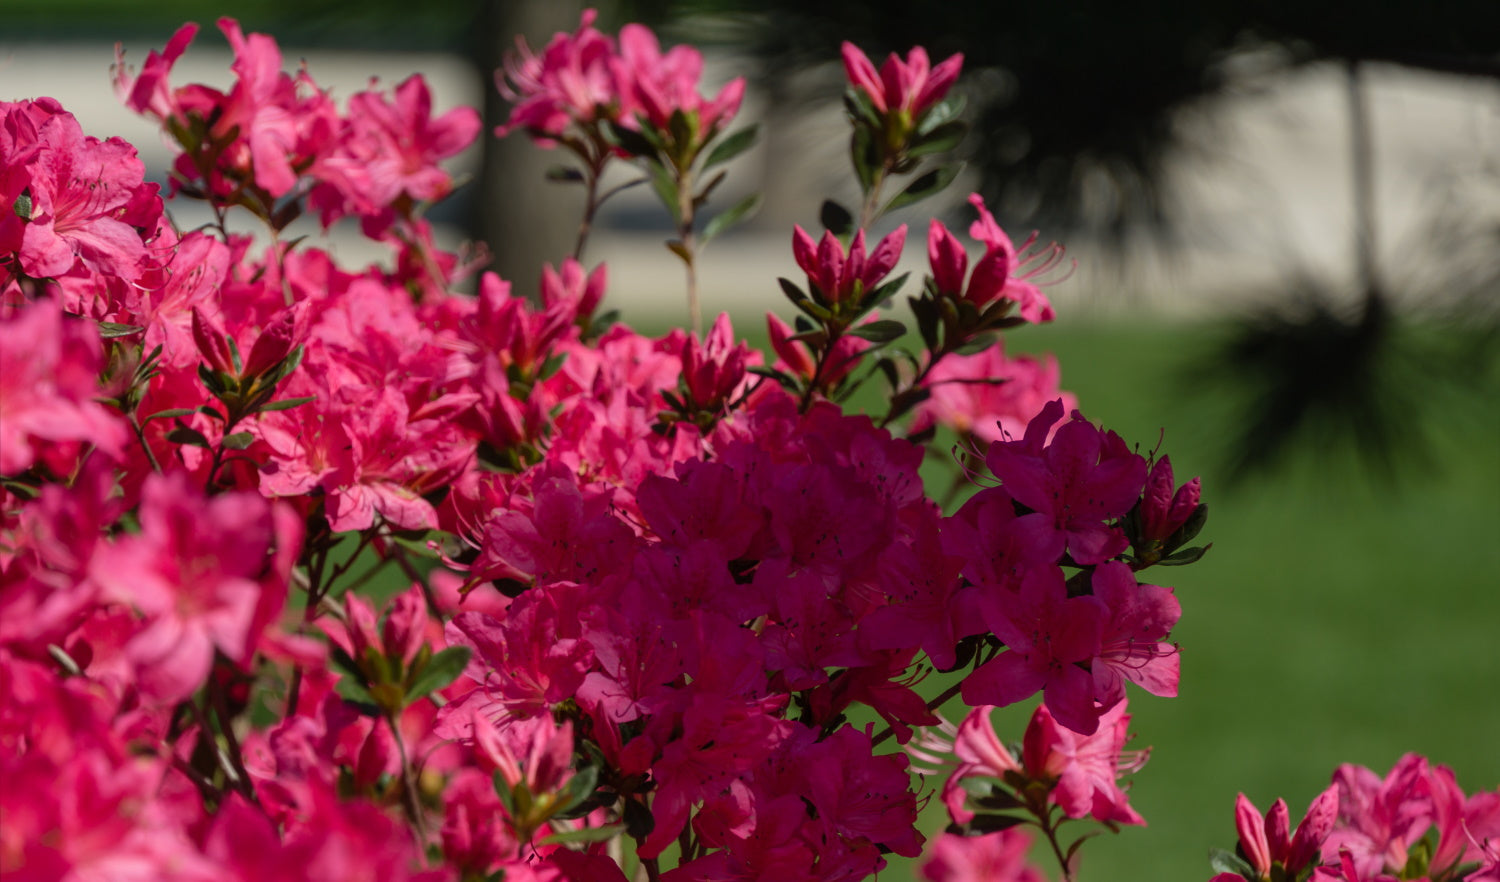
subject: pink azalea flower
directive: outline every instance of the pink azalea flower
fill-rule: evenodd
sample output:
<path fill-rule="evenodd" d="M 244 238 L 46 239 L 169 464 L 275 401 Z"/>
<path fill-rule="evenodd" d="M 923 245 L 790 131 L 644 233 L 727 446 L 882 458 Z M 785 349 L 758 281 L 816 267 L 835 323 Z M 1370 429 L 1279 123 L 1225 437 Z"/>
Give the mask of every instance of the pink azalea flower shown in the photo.
<path fill-rule="evenodd" d="M 1330 863 L 1340 859 L 1341 852 L 1348 852 L 1361 875 L 1375 876 L 1389 869 L 1398 872 L 1406 865 L 1410 849 L 1426 832 L 1433 820 L 1433 806 L 1428 782 L 1429 766 L 1426 758 L 1410 752 L 1400 759 L 1384 779 L 1369 769 L 1351 764 L 1343 764 L 1334 772 L 1333 781 L 1339 792 L 1338 824 L 1322 845 L 1322 860 Z"/>
<path fill-rule="evenodd" d="M 682 367 L 682 378 L 687 394 L 687 403 L 698 410 L 713 413 L 723 410 L 733 399 L 746 377 L 746 368 L 752 361 L 752 351 L 746 343 L 735 344 L 731 323 L 727 313 L 721 313 L 703 341 L 699 342 L 696 334 L 690 334 L 681 351 Z"/>
<path fill-rule="evenodd" d="M 682 714 L 681 735 L 666 743 L 658 760 L 652 764 L 652 778 L 658 783 L 652 805 L 655 827 L 639 848 L 642 857 L 655 857 L 674 841 L 686 823 L 693 805 L 731 780 L 764 762 L 787 736 L 794 724 L 775 718 L 756 707 L 734 699 L 715 697 L 706 692 Z"/>
<path fill-rule="evenodd" d="M 439 717 L 448 733 L 457 736 L 465 732 L 465 714 L 476 713 L 495 721 L 508 717 L 524 719 L 550 712 L 551 707 L 576 695 L 594 661 L 591 647 L 579 637 L 580 625 L 575 614 L 564 612 L 553 589 L 529 591 L 514 603 L 503 623 L 481 613 L 462 613 L 447 624 L 445 632 L 449 644 L 469 647 L 473 652 L 464 674 L 478 686 L 444 708 Z"/>
<path fill-rule="evenodd" d="M 1068 597 L 1061 570 L 1053 565 L 1032 568 L 1023 579 L 1018 596 L 1003 590 L 986 592 L 979 601 L 986 623 L 1009 649 L 979 667 L 963 682 L 961 695 L 968 704 L 1006 706 L 1044 690 L 1046 702 L 1062 724 L 1082 735 L 1093 735 L 1100 723 L 1100 710 L 1095 707 L 1095 685 L 1090 671 L 1081 665 L 1098 656 L 1108 609 L 1094 596 Z"/>
<path fill-rule="evenodd" d="M 806 787 L 806 798 L 816 807 L 818 819 L 832 826 L 843 839 L 851 841 L 868 840 L 898 855 L 914 858 L 921 853 L 922 837 L 915 828 L 917 809 L 916 795 L 911 792 L 907 757 L 902 754 L 873 755 L 869 733 L 845 725 L 828 738 L 795 751 L 792 761 Z"/>
<path fill-rule="evenodd" d="M 581 263 L 569 256 L 557 270 L 550 264 L 544 264 L 540 286 L 540 296 L 544 311 L 551 313 L 553 307 L 563 305 L 572 316 L 575 324 L 586 325 L 601 302 L 607 287 L 607 267 L 602 263 L 593 270 L 586 273 Z"/>
<path fill-rule="evenodd" d="M 943 834 L 935 841 L 930 855 L 920 868 L 921 878 L 934 882 L 1045 882 L 1045 876 L 1027 861 L 1027 857 L 1031 844 L 1031 836 L 1018 827 L 974 837 Z"/>
<path fill-rule="evenodd" d="M 1481 872 L 1467 877 L 1475 882 L 1489 882 L 1500 879 L 1500 789 L 1480 792 L 1466 798 L 1458 785 L 1453 772 L 1448 766 L 1438 765 L 1431 768 L 1428 779 L 1434 813 L 1434 825 L 1438 832 L 1438 841 L 1429 864 L 1433 875 L 1441 875 L 1462 864 L 1473 862 L 1481 864 Z"/>
<path fill-rule="evenodd" d="M 136 606 L 146 616 L 145 628 L 130 641 L 126 651 L 140 675 L 143 691 L 164 704 L 187 698 L 207 678 L 216 649 L 241 666 L 250 662 L 272 610 L 279 612 L 285 594 L 287 573 L 273 563 L 272 549 L 296 543 L 296 525 L 278 521 L 269 503 L 256 494 L 235 492 L 204 499 L 181 472 L 146 479 L 140 512 L 141 532 L 98 550 L 91 565 L 91 576 L 111 595 Z M 284 560 L 288 569 L 295 553 Z"/>
<path fill-rule="evenodd" d="M 1117 782 L 1120 776 L 1140 769 L 1146 762 L 1146 751 L 1124 751 L 1130 717 L 1124 701 L 1100 715 L 1097 731 L 1091 734 L 1081 734 L 1054 718 L 1047 704 L 1039 705 L 1025 733 L 1023 743 L 1023 766 L 1031 778 L 1057 781 L 1049 798 L 1073 818 L 1092 816 L 1095 820 L 1144 826 L 1145 821 L 1128 803 L 1127 795 Z"/>
<path fill-rule="evenodd" d="M 956 729 L 949 723 L 944 722 L 938 733 L 927 729 L 907 750 L 913 757 L 937 767 L 916 769 L 924 775 L 939 771 L 946 765 L 945 754 L 952 753 L 958 761 L 941 787 L 940 798 L 954 821 L 961 824 L 972 820 L 975 814 L 966 807 L 968 793 L 961 784 L 964 779 L 976 776 L 1003 779 L 1007 772 L 1024 773 L 1019 761 L 999 739 L 991 720 L 994 706 L 982 705 L 972 709 Z"/>
<path fill-rule="evenodd" d="M 908 127 L 928 109 L 943 98 L 956 80 L 962 67 L 963 57 L 961 53 L 951 56 L 933 68 L 924 47 L 911 48 L 905 61 L 894 53 L 890 54 L 878 72 L 868 57 L 855 44 L 845 41 L 841 48 L 845 71 L 851 85 L 863 91 L 881 115 L 893 112 L 902 114 Z"/>
<path fill-rule="evenodd" d="M 767 313 L 768 334 L 771 345 L 778 358 L 774 367 L 809 382 L 813 379 L 816 368 L 811 352 L 804 341 L 793 341 L 794 329 L 772 313 Z M 861 354 L 871 346 L 870 342 L 862 338 L 845 335 L 839 338 L 828 354 L 824 370 L 817 378 L 822 389 L 833 389 L 859 365 Z"/>
<path fill-rule="evenodd" d="M 817 244 L 800 226 L 794 227 L 793 252 L 797 263 L 807 275 L 809 287 L 815 299 L 824 305 L 859 304 L 896 265 L 904 245 L 907 227 L 903 224 L 879 242 L 874 251 L 866 255 L 864 230 L 857 231 L 846 253 L 839 240 L 828 230 Z"/>
<path fill-rule="evenodd" d="M 911 430 L 914 435 L 935 424 L 948 427 L 961 434 L 970 433 L 986 444 L 1023 436 L 1026 428 L 1048 402 L 1060 399 L 1066 412 L 1077 408 L 1076 396 L 1060 389 L 1058 360 L 1050 354 L 1039 360 L 1028 356 L 1006 357 L 1002 345 L 997 344 L 973 355 L 949 354 L 928 373 L 924 386 L 931 392 L 930 397 L 917 406 Z"/>
<path fill-rule="evenodd" d="M 452 176 L 438 165 L 438 161 L 456 155 L 472 143 L 481 126 L 476 110 L 462 106 L 433 119 L 431 95 L 422 75 L 413 75 L 396 86 L 392 100 L 374 90 L 351 95 L 344 130 L 336 147 L 314 167 L 314 173 L 331 186 L 360 214 L 373 215 L 396 204 L 403 196 L 416 201 L 434 202 L 446 197 L 452 189 Z M 338 212 L 325 210 L 323 225 L 327 226 Z"/>
<path fill-rule="evenodd" d="M 137 113 L 149 113 L 161 120 L 182 119 L 182 110 L 176 93 L 170 89 L 168 78 L 172 68 L 194 39 L 200 27 L 193 21 L 182 25 L 174 34 L 161 53 L 150 51 L 139 75 L 133 75 L 125 65 L 122 47 L 116 46 L 116 61 L 111 70 L 117 97 L 128 108 Z"/>
<path fill-rule="evenodd" d="M 1031 323 L 1051 322 L 1056 314 L 1039 286 L 1047 282 L 1031 281 L 1055 269 L 1062 260 L 1062 247 L 1052 244 L 1033 253 L 1027 253 L 1038 238 L 1034 232 L 1018 250 L 992 217 L 979 194 L 972 194 L 968 200 L 978 212 L 978 218 L 970 227 L 970 236 L 985 246 L 985 253 L 974 266 L 966 288 L 963 281 L 969 260 L 965 249 L 945 226 L 935 219 L 931 222 L 928 247 L 933 279 L 942 294 L 968 301 L 981 310 L 998 300 L 1015 302 L 1020 316 Z"/>
<path fill-rule="evenodd" d="M 1111 561 L 1097 566 L 1092 577 L 1093 594 L 1109 608 L 1109 617 L 1104 628 L 1100 654 L 1092 663 L 1097 701 L 1107 707 L 1124 698 L 1124 681 L 1130 680 L 1154 695 L 1169 697 L 1177 696 L 1179 676 L 1179 655 L 1176 645 L 1162 641 L 1180 617 L 1181 607 L 1171 589 L 1154 585 L 1138 584 L 1127 564 Z"/>
<path fill-rule="evenodd" d="M 597 10 L 587 9 L 581 14 L 579 27 L 571 34 L 558 32 L 539 55 L 518 38 L 516 54 L 507 54 L 504 71 L 496 71 L 496 83 L 502 95 L 515 104 L 507 123 L 496 129 L 496 135 L 503 137 L 518 128 L 525 128 L 544 146 L 552 146 L 572 122 L 586 127 L 604 119 L 616 118 L 622 103 L 613 68 L 616 58 L 614 41 L 594 28 Z"/>
<path fill-rule="evenodd" d="M 53 301 L 41 301 L 25 307 L 18 312 L 0 311 L 0 474 L 15 475 L 31 467 L 39 458 L 64 474 L 71 470 L 59 442 L 88 442 L 111 457 L 122 457 L 129 433 L 120 416 L 93 400 L 101 394 L 98 377 L 104 365 L 101 343 L 92 322 L 65 316 Z"/>
<path fill-rule="evenodd" d="M 565 721 L 559 726 L 548 717 L 534 717 L 529 719 L 509 721 L 503 729 L 482 718 L 475 719 L 474 746 L 477 755 L 487 767 L 496 770 L 508 787 L 515 788 L 522 783 L 530 794 L 537 795 L 562 790 L 572 777 L 572 757 L 574 750 L 574 737 L 571 721 Z"/>
<path fill-rule="evenodd" d="M 471 873 L 483 878 L 491 874 L 500 862 L 519 857 L 521 846 L 505 822 L 504 808 L 496 793 L 490 776 L 472 768 L 462 768 L 442 791 L 445 803 L 441 835 L 443 855 L 447 862 L 462 873 Z"/>
<path fill-rule="evenodd" d="M 1196 477 L 1173 492 L 1174 478 L 1169 456 L 1164 456 L 1152 466 L 1146 485 L 1140 512 L 1141 537 L 1147 540 L 1164 541 L 1186 523 L 1200 503 L 1200 479 Z"/>
<path fill-rule="evenodd" d="M 118 137 L 104 141 L 84 136 L 76 119 L 69 113 L 56 113 L 36 128 L 40 149 L 30 167 L 31 216 L 23 228 L 18 262 L 25 274 L 42 279 L 66 274 L 80 263 L 92 271 L 133 281 L 143 273 L 147 252 L 140 229 L 154 229 L 162 207 L 154 185 L 143 183 L 144 167 L 132 146 Z"/>
<path fill-rule="evenodd" d="M 693 139 L 693 145 L 676 145 L 682 149 L 690 150 L 706 142 L 729 122 L 739 109 L 745 90 L 745 78 L 734 78 L 711 99 L 704 99 L 698 91 L 703 65 L 702 53 L 689 46 L 675 46 L 663 55 L 656 37 L 647 27 L 629 23 L 620 32 L 620 54 L 612 63 L 616 83 L 625 102 L 625 117 L 633 113 L 645 124 L 661 132 L 669 132 L 671 116 L 679 111 L 687 118 Z"/>
<path fill-rule="evenodd" d="M 1128 513 L 1139 497 L 1147 475 L 1146 460 L 1130 451 L 1122 439 L 1083 420 L 1075 411 L 1073 419 L 1057 428 L 1049 444 L 1044 440 L 1064 413 L 1060 400 L 1048 404 L 1029 425 L 1022 441 L 992 444 L 986 462 L 1007 493 L 1034 512 L 1023 516 L 1018 527 L 1026 530 L 1037 546 L 1060 557 L 1065 547 L 1075 562 L 1084 565 L 1101 563 L 1124 551 L 1129 544 L 1121 529 L 1108 523 Z"/>
<path fill-rule="evenodd" d="M 1235 816 L 1241 851 L 1260 879 L 1270 880 L 1276 872 L 1294 879 L 1312 861 L 1317 858 L 1322 845 L 1333 827 L 1338 811 L 1337 787 L 1331 786 L 1314 799 L 1294 835 L 1290 831 L 1288 809 L 1284 800 L 1278 799 L 1264 818 L 1242 792 L 1237 798 Z"/>

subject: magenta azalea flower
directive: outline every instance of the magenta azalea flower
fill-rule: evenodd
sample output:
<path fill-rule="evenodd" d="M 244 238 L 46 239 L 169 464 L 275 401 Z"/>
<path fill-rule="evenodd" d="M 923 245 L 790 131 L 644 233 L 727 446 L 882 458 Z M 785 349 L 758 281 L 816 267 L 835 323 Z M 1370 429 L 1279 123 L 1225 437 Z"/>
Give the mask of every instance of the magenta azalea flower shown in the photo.
<path fill-rule="evenodd" d="M 1098 655 L 1108 612 L 1101 600 L 1093 596 L 1068 597 L 1061 570 L 1053 565 L 1032 568 L 1023 578 L 1018 597 L 1002 590 L 983 594 L 979 601 L 986 623 L 1009 649 L 975 670 L 962 684 L 962 696 L 968 704 L 1006 706 L 1044 690 L 1046 701 L 1063 725 L 1086 736 L 1095 732 L 1099 724 L 1094 682 L 1086 663 Z"/>
<path fill-rule="evenodd" d="M 1063 414 L 1062 402 L 1056 400 L 1045 407 L 1028 426 L 1024 440 L 992 445 L 986 460 L 993 474 L 1001 480 L 1003 489 L 1018 502 L 1033 511 L 1019 519 L 1038 547 L 1056 551 L 1053 557 L 1060 556 L 1064 549 L 1081 565 L 1099 564 L 1126 550 L 1128 542 L 1122 530 L 1110 523 L 1128 513 L 1139 497 L 1147 475 L 1146 460 L 1130 451 L 1119 436 L 1088 423 L 1075 410 L 1073 419 L 1057 428 L 1049 444 L 1044 440 Z"/>
<path fill-rule="evenodd" d="M 817 244 L 800 226 L 794 227 L 793 250 L 796 261 L 807 275 L 809 286 L 815 298 L 828 305 L 859 304 L 895 266 L 900 257 L 908 228 L 903 224 L 880 241 L 867 257 L 864 230 L 857 231 L 846 253 L 838 239 L 828 230 Z"/>
<path fill-rule="evenodd" d="M 963 60 L 961 53 L 951 56 L 933 68 L 924 47 L 912 47 L 904 61 L 895 53 L 890 54 L 878 72 L 868 57 L 854 44 L 846 41 L 842 45 L 842 56 L 846 74 L 850 83 L 865 93 L 879 113 L 902 113 L 908 126 L 945 96 L 959 75 Z"/>

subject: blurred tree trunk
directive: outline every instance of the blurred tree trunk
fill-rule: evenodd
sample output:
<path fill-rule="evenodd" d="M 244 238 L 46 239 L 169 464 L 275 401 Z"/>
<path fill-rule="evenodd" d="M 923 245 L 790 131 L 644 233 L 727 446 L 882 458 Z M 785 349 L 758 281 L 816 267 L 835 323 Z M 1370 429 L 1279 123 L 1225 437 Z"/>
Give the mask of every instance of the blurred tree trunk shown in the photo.
<path fill-rule="evenodd" d="M 582 193 L 544 179 L 545 169 L 565 159 L 561 152 L 540 150 L 521 132 L 504 139 L 494 137 L 493 130 L 507 119 L 511 106 L 496 90 L 494 73 L 503 68 L 505 55 L 515 50 L 518 35 L 539 51 L 556 32 L 576 29 L 583 4 L 574 0 L 482 0 L 471 37 L 470 51 L 483 81 L 483 157 L 468 227 L 490 248 L 494 259 L 489 267 L 513 284 L 514 293 L 533 297 L 537 289 L 543 263 L 560 263 L 570 250 L 581 207 Z"/>

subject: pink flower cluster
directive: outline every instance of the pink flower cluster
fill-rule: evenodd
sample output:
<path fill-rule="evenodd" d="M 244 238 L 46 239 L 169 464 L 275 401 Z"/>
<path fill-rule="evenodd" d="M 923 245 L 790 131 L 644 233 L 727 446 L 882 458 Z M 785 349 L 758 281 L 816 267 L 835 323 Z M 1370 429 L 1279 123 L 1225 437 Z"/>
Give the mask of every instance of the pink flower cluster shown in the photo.
<path fill-rule="evenodd" d="M 1109 440 L 1102 464 L 1081 461 L 1107 437 L 1081 420 L 995 450 L 995 471 L 1006 482 L 949 519 L 923 494 L 921 448 L 823 399 L 800 399 L 751 375 L 759 360 L 722 316 L 705 338 L 676 331 L 656 340 L 593 322 L 607 279 L 571 260 L 547 272 L 535 305 L 487 273 L 475 298 L 452 293 L 465 265 L 433 248 L 415 220 L 390 237 L 395 269 L 346 270 L 313 245 L 256 250 L 245 237 L 175 232 L 128 145 L 84 138 L 67 112 L 47 100 L 6 105 L 4 338 L 5 546 L 0 572 L 0 658 L 14 684 L 35 684 L 7 701 L 7 773 L 66 781 L 85 816 L 27 797 L 7 807 L 23 836 L 5 840 L 6 870 L 84 877 L 132 860 L 162 877 L 232 869 L 244 876 L 376 865 L 441 876 L 422 856 L 436 849 L 454 873 L 608 877 L 603 841 L 625 829 L 646 861 L 682 844 L 674 880 L 775 875 L 794 867 L 807 878 L 864 879 L 893 855 L 918 855 L 917 798 L 904 754 L 875 751 L 882 737 L 843 722 L 855 704 L 873 709 L 901 741 L 936 719 L 914 687 L 927 662 L 952 670 L 965 637 L 1012 647 L 970 677 L 978 694 L 995 693 L 996 668 L 1018 660 L 1001 701 L 1046 689 L 1066 723 L 1089 733 L 1120 699 L 1120 669 L 1153 685 L 1175 678 L 1175 657 L 1137 665 L 1144 618 L 1160 639 L 1176 616 L 1169 590 L 1139 585 L 1116 557 L 1127 545 L 1118 523 L 1140 496 L 1147 464 Z M 194 31 L 186 27 L 121 90 L 132 107 L 158 115 L 184 148 L 177 181 L 222 209 L 310 204 L 369 217 L 445 193 L 450 178 L 435 164 L 473 134 L 466 113 L 432 120 L 420 80 L 399 86 L 394 102 L 362 92 L 342 119 L 306 76 L 281 74 L 276 44 L 225 21 L 239 80 L 227 93 L 165 81 Z M 344 535 L 417 576 L 405 533 L 451 535 L 443 568 L 391 601 L 383 615 L 356 593 L 331 602 L 346 570 L 329 556 Z M 1067 670 L 1094 664 L 1098 686 L 1078 689 L 1028 624 L 1062 587 L 1060 564 L 1095 568 L 1095 589 L 1044 625 L 1094 639 L 1068 643 Z M 858 245 L 823 295 L 865 297 L 900 249 L 888 241 L 864 268 Z M 1063 514 L 1026 486 L 1052 481 L 1108 488 L 1108 504 Z M 657 56 L 629 29 L 624 54 L 669 84 L 684 77 L 684 54 Z M 271 723 L 245 724 L 253 702 L 270 705 Z M 107 800 L 83 795 L 123 768 Z"/>
<path fill-rule="evenodd" d="M 624 852 L 653 880 L 862 879 L 924 848 L 910 760 L 880 745 L 940 722 L 918 684 L 942 670 L 972 706 L 1044 696 L 1018 759 L 977 714 L 954 733 L 959 766 L 940 793 L 952 813 L 979 833 L 985 816 L 962 798 L 980 777 L 1018 794 L 1048 838 L 1061 818 L 1140 824 L 1121 787 L 1127 680 L 1158 696 L 1177 693 L 1176 596 L 1137 571 L 1202 555 L 1183 546 L 1203 524 L 1197 481 L 1176 489 L 1168 460 L 1149 461 L 1055 396 L 1055 367 L 993 355 L 961 359 L 958 342 L 1049 311 L 1004 235 L 983 212 L 973 232 L 987 250 L 972 274 L 935 227 L 931 304 L 968 305 L 913 386 L 933 391 L 916 425 L 944 420 L 988 439 L 989 486 L 950 516 L 927 496 L 918 472 L 925 450 L 893 427 L 844 410 L 829 394 L 860 358 L 892 339 L 891 322 L 858 322 L 884 294 L 901 243 L 796 239 L 824 326 L 770 325 L 780 368 L 807 381 L 788 389 L 721 316 L 709 332 L 648 337 L 598 317 L 607 271 L 568 259 L 546 269 L 534 300 L 487 272 L 471 297 L 456 289 L 478 267 L 436 247 L 415 209 L 454 186 L 442 164 L 478 133 L 471 109 L 435 116 L 422 79 L 356 94 L 341 113 L 305 72 L 285 74 L 275 42 L 224 19 L 237 81 L 227 91 L 167 81 L 195 26 L 116 81 L 127 105 L 156 117 L 180 147 L 173 192 L 256 215 L 275 233 L 300 211 L 361 218 L 364 232 L 394 249 L 392 265 L 351 270 L 315 244 L 175 229 L 128 143 L 84 137 L 76 120 L 50 98 L 0 104 L 0 777 L 0 871 L 19 879 L 625 880 Z M 703 146 L 739 103 L 738 85 L 707 101 L 696 92 L 702 57 L 628 25 L 616 46 L 584 16 L 579 31 L 512 65 L 518 124 L 544 136 L 600 121 L 688 130 L 689 147 Z M 1023 863 L 1024 833 L 938 843 L 928 878 L 1037 878 Z M 1438 855 L 1487 856 L 1488 804 L 1458 803 L 1426 767 L 1420 775 L 1434 824 L 1479 836 L 1478 852 L 1442 837 Z M 1337 853 L 1395 860 L 1410 831 L 1376 812 Z M 940 97 L 956 62 L 928 75 L 911 61 L 892 74 L 909 110 Z M 395 571 L 399 589 L 374 601 L 364 586 Z M 1254 860 L 1291 861 L 1271 832 Z M 882 719 L 882 730 L 848 723 L 859 708 Z M 912 754 L 941 762 L 927 738 Z"/>
<path fill-rule="evenodd" d="M 121 56 L 115 66 L 115 90 L 130 109 L 156 117 L 182 150 L 174 166 L 173 187 L 226 204 L 244 204 L 278 227 L 290 220 L 284 198 L 309 193 L 325 227 L 344 216 L 358 216 L 375 231 L 390 225 L 394 215 L 409 216 L 413 203 L 437 201 L 450 193 L 454 179 L 437 163 L 464 150 L 479 133 L 479 116 L 472 108 L 460 107 L 433 119 L 430 92 L 423 78 L 416 75 L 399 84 L 391 95 L 372 90 L 351 95 L 344 115 L 304 69 L 294 77 L 282 71 L 281 51 L 268 35 L 244 35 L 236 20 L 225 18 L 217 22 L 235 54 L 235 84 L 226 92 L 199 84 L 172 88 L 169 74 L 197 34 L 197 24 L 183 25 L 161 53 L 151 52 L 138 75 L 132 74 Z"/>
<path fill-rule="evenodd" d="M 545 145 L 567 137 L 590 137 L 604 121 L 630 128 L 647 127 L 664 132 L 670 131 L 674 114 L 682 114 L 696 144 L 706 143 L 736 115 L 744 96 L 745 79 L 734 78 L 709 99 L 698 92 L 703 69 L 703 55 L 691 46 L 677 46 L 663 53 L 655 35 L 648 28 L 632 23 L 621 29 L 618 41 L 593 27 L 597 13 L 591 9 L 582 14 L 579 26 L 573 33 L 557 33 L 538 54 L 518 39 L 518 52 L 507 59 L 505 72 L 496 79 L 502 93 L 515 103 L 508 122 L 496 131 L 502 136 L 521 128 Z"/>
<path fill-rule="evenodd" d="M 1287 804 L 1279 798 L 1264 818 L 1242 793 L 1234 811 L 1240 839 L 1237 854 L 1220 853 L 1213 882 L 1309 878 L 1318 882 L 1391 882 L 1402 880 L 1491 882 L 1500 878 L 1500 789 L 1465 795 L 1451 770 L 1414 753 L 1403 756 L 1384 778 L 1367 768 L 1345 763 L 1334 772 L 1332 784 L 1313 801 L 1305 818 L 1291 835 Z"/>

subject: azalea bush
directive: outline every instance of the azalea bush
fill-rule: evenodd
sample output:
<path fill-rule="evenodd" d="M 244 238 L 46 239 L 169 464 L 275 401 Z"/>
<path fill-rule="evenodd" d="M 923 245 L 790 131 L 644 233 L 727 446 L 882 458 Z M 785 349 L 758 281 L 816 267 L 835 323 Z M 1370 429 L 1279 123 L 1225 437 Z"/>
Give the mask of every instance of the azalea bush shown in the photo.
<path fill-rule="evenodd" d="M 124 104 L 155 119 L 179 151 L 163 195 L 126 142 L 85 137 L 74 116 L 48 97 L 0 104 L 0 833 L 0 868 L 16 879 L 856 880 L 910 857 L 927 880 L 1040 880 L 1035 855 L 1074 879 L 1089 836 L 1145 823 L 1126 791 L 1147 754 L 1130 743 L 1127 691 L 1177 695 L 1179 599 L 1155 574 L 1199 559 L 1206 512 L 1197 478 L 1179 485 L 1169 460 L 1085 419 L 1052 360 L 1006 356 L 1000 334 L 1055 318 L 1043 288 L 1064 268 L 1058 246 L 1015 245 L 976 195 L 967 238 L 931 220 L 926 278 L 891 277 L 907 243 L 905 224 L 876 239 L 880 219 L 947 188 L 959 170 L 944 158 L 964 135 L 958 55 L 934 65 L 920 47 L 877 66 L 847 43 L 849 154 L 861 204 L 820 206 L 821 232 L 791 231 L 797 279 L 770 279 L 769 357 L 738 341 L 727 315 L 703 329 L 695 268 L 703 247 L 755 209 L 755 198 L 720 208 L 713 195 L 756 131 L 736 125 L 744 81 L 703 97 L 701 55 L 632 24 L 610 36 L 586 13 L 575 31 L 518 52 L 497 79 L 515 109 L 497 135 L 525 134 L 563 160 L 550 176 L 583 191 L 578 236 L 532 292 L 514 292 L 481 254 L 438 248 L 424 211 L 456 187 L 442 163 L 486 133 L 469 107 L 437 115 L 421 76 L 335 101 L 305 69 L 289 75 L 274 40 L 220 20 L 235 57 L 229 87 L 172 83 L 172 68 L 197 35 L 189 24 L 134 69 L 118 58 L 113 80 Z M 1500 880 L 1500 790 L 1466 795 L 1447 768 L 1410 754 L 1387 775 L 1344 765 L 1293 832 L 1285 802 L 1263 815 L 1242 795 L 1231 813 L 1240 842 L 1213 855 L 1214 880 Z M 656 192 L 676 231 L 662 256 L 682 262 L 691 329 L 644 337 L 606 311 L 607 269 L 583 262 L 593 223 L 617 167 Z M 388 264 L 351 268 L 288 227 L 305 214 L 389 246 Z M 968 500 L 946 515 L 917 475 L 940 427 L 955 434 Z M 992 708 L 1043 696 L 1024 733 L 996 733 Z M 214 219 L 201 229 L 178 229 L 165 205 L 202 200 Z M 918 808 L 936 799 L 952 823 L 931 842 L 917 830 Z M 972 710 L 955 726 L 934 711 L 956 695 Z M 371 580 L 394 571 L 407 588 L 375 599 Z M 235 215 L 265 228 L 258 239 L 229 231 Z"/>

